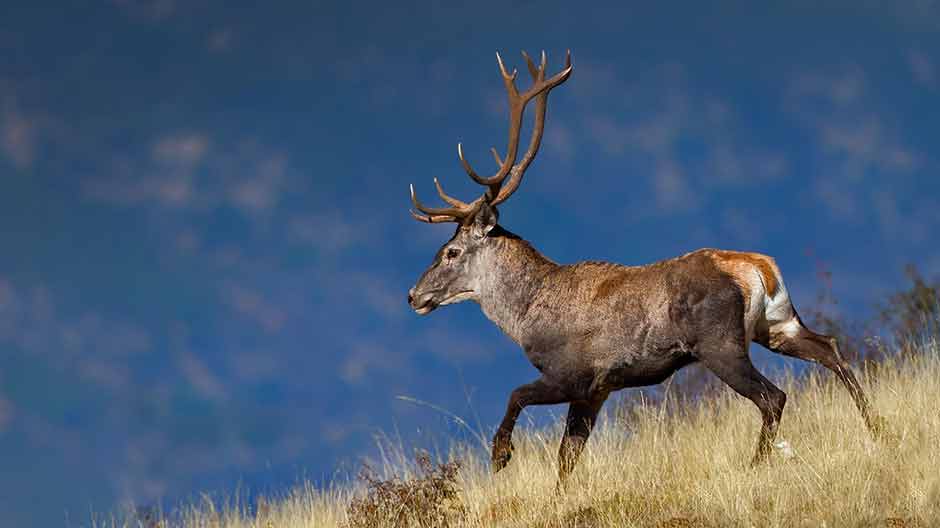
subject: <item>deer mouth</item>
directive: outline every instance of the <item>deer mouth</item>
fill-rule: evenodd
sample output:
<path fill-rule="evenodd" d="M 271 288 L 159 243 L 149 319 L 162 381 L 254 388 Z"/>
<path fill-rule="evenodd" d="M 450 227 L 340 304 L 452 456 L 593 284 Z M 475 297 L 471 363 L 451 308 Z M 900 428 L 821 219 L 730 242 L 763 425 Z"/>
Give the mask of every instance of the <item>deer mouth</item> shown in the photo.
<path fill-rule="evenodd" d="M 439 305 L 445 305 L 457 303 L 472 298 L 474 292 L 470 290 L 462 291 L 448 297 L 439 303 Z"/>
<path fill-rule="evenodd" d="M 438 307 L 463 301 L 472 298 L 474 292 L 467 290 L 469 291 L 461 291 L 449 296 L 441 301 L 435 301 L 432 296 L 429 296 L 423 300 L 420 305 L 412 305 L 413 310 L 419 315 L 426 315 Z"/>
<path fill-rule="evenodd" d="M 415 298 L 409 293 L 409 303 L 415 312 L 420 315 L 426 315 L 435 309 L 440 304 L 433 300 L 433 294 L 425 294 Z"/>
<path fill-rule="evenodd" d="M 418 307 L 414 307 L 414 311 L 419 315 L 425 315 L 429 313 L 435 309 L 438 305 L 432 301 L 429 300 L 422 305 Z"/>

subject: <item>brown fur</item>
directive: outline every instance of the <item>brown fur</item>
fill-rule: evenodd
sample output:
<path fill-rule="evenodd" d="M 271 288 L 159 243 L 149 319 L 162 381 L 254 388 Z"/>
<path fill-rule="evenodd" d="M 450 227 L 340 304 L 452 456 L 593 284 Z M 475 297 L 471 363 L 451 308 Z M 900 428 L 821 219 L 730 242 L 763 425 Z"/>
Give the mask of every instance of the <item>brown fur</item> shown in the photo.
<path fill-rule="evenodd" d="M 744 397 L 751 399 L 761 412 L 763 421 L 754 462 L 767 458 L 786 402 L 786 395 L 756 370 L 748 357 L 747 343 L 752 339 L 781 353 L 819 362 L 837 373 L 850 392 L 870 429 L 875 433 L 878 423 L 850 370 L 828 338 L 809 332 L 795 314 L 772 258 L 760 254 L 711 249 L 697 250 L 682 256 L 642 266 L 628 266 L 592 261 L 561 266 L 544 257 L 528 243 L 497 225 L 494 213 L 473 225 L 461 227 L 438 252 L 433 263 L 409 294 L 409 303 L 422 314 L 462 291 L 481 305 L 482 311 L 519 345 L 542 377 L 513 391 L 493 441 L 492 464 L 497 471 L 509 461 L 512 449 L 511 434 L 520 412 L 527 406 L 570 403 L 566 430 L 559 452 L 559 475 L 562 480 L 571 472 L 610 391 L 660 383 L 683 366 L 698 361 Z M 752 296 L 777 296 L 775 315 L 789 317 L 772 321 L 778 325 L 790 325 L 770 342 L 768 331 L 759 326 L 760 319 L 744 317 Z M 460 256 L 447 257 L 455 250 Z"/>
<path fill-rule="evenodd" d="M 611 391 L 661 383 L 679 369 L 698 361 L 739 394 L 751 400 L 761 412 L 762 422 L 754 462 L 768 458 L 787 396 L 754 368 L 747 351 L 752 339 L 778 352 L 817 362 L 836 372 L 849 390 L 873 434 L 879 423 L 847 364 L 840 356 L 834 339 L 811 332 L 798 319 L 784 288 L 779 270 L 771 257 L 753 253 L 707 249 L 645 266 L 624 266 L 594 261 L 562 266 L 550 261 L 522 239 L 499 226 L 495 206 L 513 194 L 537 150 L 544 122 L 547 90 L 563 82 L 571 72 L 570 59 L 561 73 L 545 81 L 545 56 L 540 67 L 527 60 L 535 86 L 521 96 L 512 87 L 512 78 L 499 62 L 511 96 L 510 147 L 494 178 L 480 178 L 461 157 L 465 169 L 474 181 L 488 187 L 485 194 L 468 205 L 437 191 L 450 208 L 422 207 L 412 190 L 415 219 L 427 222 L 456 221 L 459 225 L 452 238 L 439 249 L 433 262 L 407 296 L 414 311 L 424 316 L 443 304 L 471 300 L 518 345 L 541 374 L 539 378 L 512 391 L 502 420 L 493 438 L 492 463 L 496 472 L 507 464 L 512 454 L 511 434 L 521 411 L 528 406 L 569 403 L 568 417 L 559 452 L 559 477 L 562 482 L 571 472 Z M 525 102 L 538 94 L 533 140 L 519 164 L 514 164 Z M 507 186 L 502 183 L 511 172 Z"/>
<path fill-rule="evenodd" d="M 628 279 L 628 274 L 620 272 L 606 278 L 598 285 L 593 296 L 593 301 L 600 301 L 616 293 L 620 287 L 624 285 Z"/>
<path fill-rule="evenodd" d="M 709 255 L 720 269 L 733 276 L 744 291 L 745 296 L 749 298 L 752 294 L 745 274 L 749 273 L 756 268 L 760 275 L 767 295 L 772 298 L 776 295 L 778 288 L 778 283 L 776 265 L 771 257 L 756 253 L 731 251 L 727 250 L 710 250 Z"/>

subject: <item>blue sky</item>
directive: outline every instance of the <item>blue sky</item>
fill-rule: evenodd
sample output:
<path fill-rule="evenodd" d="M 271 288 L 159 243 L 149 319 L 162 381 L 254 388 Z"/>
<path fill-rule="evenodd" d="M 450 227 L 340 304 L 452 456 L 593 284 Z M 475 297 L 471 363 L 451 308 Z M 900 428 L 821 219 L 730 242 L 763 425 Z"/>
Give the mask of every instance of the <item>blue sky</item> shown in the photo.
<path fill-rule="evenodd" d="M 902 266 L 915 262 L 927 276 L 940 274 L 940 183 L 936 145 L 940 124 L 940 3 L 930 0 L 907 2 L 798 2 L 770 7 L 741 2 L 629 4 L 589 8 L 569 3 L 275 3 L 156 0 L 75 3 L 3 2 L 0 15 L 0 524 L 5 526 L 87 524 L 90 511 L 106 511 L 128 501 L 170 504 L 199 492 L 283 491 L 303 477 L 324 481 L 373 451 L 375 435 L 387 431 L 424 446 L 458 433 L 438 412 L 395 399 L 404 394 L 479 420 L 487 431 L 497 423 L 510 389 L 537 376 L 519 351 L 470 304 L 445 308 L 424 319 L 409 312 L 405 294 L 453 228 L 418 224 L 407 215 L 409 182 L 430 202 L 436 175 L 453 194 L 470 199 L 479 193 L 456 162 L 456 141 L 480 168 L 489 160 L 488 147 L 505 143 L 505 107 L 494 51 L 521 68 L 520 50 L 547 50 L 552 70 L 571 48 L 575 73 L 552 94 L 543 147 L 520 190 L 501 209 L 501 222 L 560 263 L 599 258 L 637 265 L 706 246 L 767 252 L 777 258 L 798 308 L 815 300 L 820 265 L 831 270 L 840 311 L 862 316 L 878 297 L 902 284 Z"/>

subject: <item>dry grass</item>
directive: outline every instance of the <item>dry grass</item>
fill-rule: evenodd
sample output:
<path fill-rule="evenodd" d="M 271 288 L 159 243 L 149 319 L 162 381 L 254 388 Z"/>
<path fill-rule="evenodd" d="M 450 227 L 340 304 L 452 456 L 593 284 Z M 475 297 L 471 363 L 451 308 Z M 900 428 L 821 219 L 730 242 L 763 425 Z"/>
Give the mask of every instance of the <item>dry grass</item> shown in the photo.
<path fill-rule="evenodd" d="M 798 382 L 791 379 L 783 383 L 790 396 L 778 438 L 789 440 L 795 455 L 787 459 L 779 450 L 767 466 L 748 468 L 759 426 L 759 414 L 751 403 L 727 391 L 708 401 L 688 404 L 680 414 L 666 414 L 659 407 L 642 406 L 622 422 L 606 419 L 593 434 L 567 494 L 555 494 L 555 456 L 561 430 L 516 430 L 516 450 L 509 466 L 497 475 L 490 474 L 487 457 L 477 449 L 455 447 L 450 456 L 463 462 L 453 481 L 457 492 L 456 516 L 448 517 L 451 526 L 562 527 L 650 526 L 661 527 L 940 526 L 940 410 L 940 355 L 936 344 L 925 346 L 918 358 L 883 365 L 875 376 L 863 376 L 875 408 L 889 422 L 890 440 L 873 443 L 846 391 L 822 371 Z M 368 495 L 365 485 L 320 491 L 303 487 L 250 513 L 238 506 L 220 510 L 208 503 L 188 510 L 182 521 L 184 527 L 269 528 L 324 528 L 357 525 L 357 510 L 349 504 Z M 408 508 L 437 507 L 433 504 L 401 506 L 403 513 L 387 526 L 420 526 L 421 514 L 411 515 Z M 385 470 L 402 476 L 399 485 L 422 474 L 393 465 Z"/>

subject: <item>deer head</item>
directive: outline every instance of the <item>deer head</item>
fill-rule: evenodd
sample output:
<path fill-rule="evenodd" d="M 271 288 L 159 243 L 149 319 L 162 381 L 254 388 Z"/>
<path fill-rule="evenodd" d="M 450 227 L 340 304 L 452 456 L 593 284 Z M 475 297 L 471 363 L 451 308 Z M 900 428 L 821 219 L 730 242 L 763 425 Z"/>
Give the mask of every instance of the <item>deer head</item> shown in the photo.
<path fill-rule="evenodd" d="M 454 236 L 438 250 L 432 263 L 409 292 L 408 299 L 410 305 L 420 315 L 428 314 L 438 306 L 479 298 L 482 278 L 486 275 L 491 234 L 497 226 L 498 214 L 496 206 L 508 199 L 518 188 L 525 172 L 537 153 L 542 139 L 549 91 L 567 80 L 572 70 L 569 51 L 566 57 L 565 69 L 546 80 L 546 57 L 543 50 L 539 67 L 523 52 L 533 83 L 527 91 L 519 93 L 515 85 L 516 69 L 509 74 L 497 52 L 497 59 L 507 94 L 509 106 L 509 135 L 506 156 L 502 159 L 494 147 L 491 151 L 499 168 L 494 175 L 487 177 L 479 176 L 464 157 L 461 146 L 458 142 L 458 156 L 464 169 L 472 180 L 486 188 L 483 194 L 469 204 L 446 194 L 436 178 L 434 182 L 440 197 L 450 207 L 438 208 L 421 205 L 411 185 L 412 215 L 417 220 L 428 223 L 454 222 L 458 224 Z M 526 105 L 531 99 L 536 99 L 536 113 L 528 150 L 516 164 L 523 117 Z"/>

